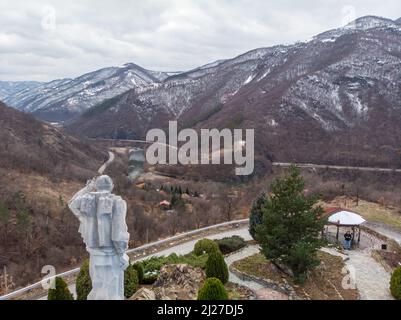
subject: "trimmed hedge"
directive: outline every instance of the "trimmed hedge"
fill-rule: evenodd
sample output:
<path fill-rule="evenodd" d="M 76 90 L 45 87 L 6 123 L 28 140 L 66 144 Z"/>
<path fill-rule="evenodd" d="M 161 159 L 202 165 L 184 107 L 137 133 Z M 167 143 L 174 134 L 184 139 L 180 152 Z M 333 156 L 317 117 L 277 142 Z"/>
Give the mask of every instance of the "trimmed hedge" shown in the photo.
<path fill-rule="evenodd" d="M 227 283 L 229 276 L 228 268 L 226 262 L 225 264 L 224 258 L 221 252 L 219 251 L 212 251 L 209 255 L 208 259 L 206 263 L 206 277 L 209 278 L 218 278 L 223 284 Z"/>
<path fill-rule="evenodd" d="M 220 250 L 223 254 L 228 254 L 232 252 L 236 251 L 246 246 L 246 242 L 242 237 L 235 235 L 231 237 L 229 237 L 223 238 L 215 241 L 217 244 Z"/>
<path fill-rule="evenodd" d="M 392 274 L 390 282 L 390 290 L 394 298 L 398 300 L 401 300 L 401 267 L 397 267 Z"/>
<path fill-rule="evenodd" d="M 203 286 L 198 291 L 198 295 L 197 299 L 200 300 L 228 300 L 228 294 L 223 284 L 219 279 L 215 278 L 207 278 Z"/>
<path fill-rule="evenodd" d="M 194 254 L 198 256 L 199 256 L 206 253 L 209 254 L 213 251 L 219 250 L 217 243 L 215 241 L 208 239 L 205 238 L 198 241 L 196 243 L 194 247 Z"/>
<path fill-rule="evenodd" d="M 55 280 L 55 288 L 53 289 L 49 289 L 48 292 L 48 300 L 74 300 L 73 296 L 69 290 L 67 285 L 65 281 L 60 277 L 56 277 Z"/>

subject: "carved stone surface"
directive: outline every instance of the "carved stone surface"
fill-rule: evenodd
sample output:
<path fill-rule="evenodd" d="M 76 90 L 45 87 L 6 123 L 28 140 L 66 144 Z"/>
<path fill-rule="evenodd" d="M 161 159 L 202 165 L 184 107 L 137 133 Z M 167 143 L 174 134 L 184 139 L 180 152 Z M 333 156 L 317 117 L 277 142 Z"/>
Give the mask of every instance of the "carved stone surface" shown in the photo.
<path fill-rule="evenodd" d="M 125 220 L 127 208 L 126 202 L 120 197 L 111 193 L 114 186 L 111 177 L 103 175 L 89 181 L 85 188 L 76 193 L 69 203 L 69 208 L 80 221 L 79 231 L 86 245 L 86 248 L 90 255 L 90 275 L 92 282 L 92 290 L 88 296 L 88 300 L 124 300 L 124 270 L 127 268 L 129 261 L 126 251 L 128 247 L 129 236 Z"/>

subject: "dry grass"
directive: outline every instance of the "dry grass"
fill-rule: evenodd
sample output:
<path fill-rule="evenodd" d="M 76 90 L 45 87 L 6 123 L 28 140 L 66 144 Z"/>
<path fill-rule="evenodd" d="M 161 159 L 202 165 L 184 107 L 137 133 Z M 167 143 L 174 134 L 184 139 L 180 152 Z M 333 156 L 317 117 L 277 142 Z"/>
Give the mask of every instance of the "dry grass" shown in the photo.
<path fill-rule="evenodd" d="M 318 252 L 319 259 L 321 260 L 321 265 L 315 269 L 307 280 L 303 285 L 296 285 L 292 278 L 280 271 L 261 254 L 256 254 L 241 260 L 234 262 L 233 266 L 242 272 L 262 278 L 272 280 L 276 282 L 284 284 L 284 279 L 293 286 L 298 296 L 303 299 L 320 300 L 354 300 L 358 299 L 358 294 L 357 290 L 342 288 L 342 281 L 344 277 L 342 270 L 344 266 L 344 262 L 341 258 L 322 252 Z"/>
<path fill-rule="evenodd" d="M 363 216 L 367 221 L 384 223 L 385 224 L 393 227 L 401 231 L 401 217 L 400 210 L 394 207 L 372 202 L 367 201 L 359 199 L 358 205 L 356 205 L 356 200 L 353 198 L 341 196 L 336 198 L 330 202 L 322 203 L 323 206 L 330 207 L 342 207 L 356 212 Z"/>
<path fill-rule="evenodd" d="M 375 250 L 373 251 L 372 252 L 372 257 L 377 261 L 390 273 L 392 273 L 396 268 L 400 266 L 401 262 L 401 252 L 393 251 L 392 252 L 380 250 Z"/>

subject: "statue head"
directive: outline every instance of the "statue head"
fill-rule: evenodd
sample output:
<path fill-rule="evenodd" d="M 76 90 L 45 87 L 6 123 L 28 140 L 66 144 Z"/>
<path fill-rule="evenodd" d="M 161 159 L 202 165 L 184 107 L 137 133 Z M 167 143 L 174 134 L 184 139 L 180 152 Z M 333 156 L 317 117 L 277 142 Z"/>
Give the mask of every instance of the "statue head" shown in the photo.
<path fill-rule="evenodd" d="M 103 175 L 96 178 L 95 186 L 97 191 L 100 192 L 112 192 L 114 185 L 112 180 L 109 176 L 105 175 Z"/>

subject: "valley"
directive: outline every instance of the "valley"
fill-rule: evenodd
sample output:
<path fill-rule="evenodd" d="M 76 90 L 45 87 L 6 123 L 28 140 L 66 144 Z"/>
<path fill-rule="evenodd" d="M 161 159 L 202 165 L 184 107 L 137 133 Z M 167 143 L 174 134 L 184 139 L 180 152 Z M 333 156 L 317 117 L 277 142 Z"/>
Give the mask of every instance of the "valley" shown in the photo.
<path fill-rule="evenodd" d="M 401 139 L 401 21 L 373 16 L 364 16 L 345 26 L 321 33 L 306 41 L 255 49 L 232 58 L 219 60 L 184 72 L 167 72 L 150 70 L 133 63 L 104 68 L 73 78 L 56 79 L 49 82 L 25 81 L 0 81 L 0 122 L 0 267 L 8 277 L 12 277 L 12 287 L 0 287 L 1 294 L 41 280 L 43 266 L 52 265 L 58 273 L 80 267 L 88 256 L 78 231 L 79 223 L 68 208 L 68 201 L 89 179 L 103 174 L 111 177 L 114 183 L 114 192 L 128 203 L 126 220 L 130 235 L 129 248 L 134 251 L 138 248 L 196 230 L 227 222 L 248 219 L 254 202 L 263 192 L 270 196 L 272 182 L 285 175 L 294 164 L 299 168 L 305 184 L 304 194 L 317 196 L 324 209 L 344 207 L 358 212 L 368 220 L 367 228 L 398 242 L 401 230 Z M 254 130 L 254 169 L 250 175 L 237 175 L 235 164 L 168 164 L 150 163 L 145 155 L 152 141 L 145 141 L 150 129 L 159 129 L 168 132 L 170 121 L 177 121 L 178 130 L 192 128 L 197 135 L 204 129 Z M 269 263 L 257 255 L 256 243 L 248 243 L 248 248 L 224 259 L 230 266 L 236 263 L 246 271 L 259 272 L 253 265 Z M 170 254 L 175 250 L 184 255 L 192 251 L 195 239 L 181 243 L 172 243 L 156 252 L 143 252 L 150 255 Z M 382 270 L 380 265 L 369 252 L 356 252 L 351 258 L 363 272 L 363 262 L 370 263 L 374 270 Z M 323 255 L 323 259 L 337 268 L 347 262 Z M 232 233 L 252 241 L 245 225 Z M 170 132 L 159 145 L 166 150 L 174 136 Z M 230 270 L 230 279 L 241 285 L 245 283 Z M 316 294 L 311 287 L 306 287 L 305 296 Z M 222 146 L 215 153 L 223 158 L 225 150 Z M 330 297 L 343 298 L 342 294 L 330 291 Z M 356 299 L 356 292 L 350 292 L 345 298 Z M 178 152 L 185 141 L 179 141 L 174 150 Z M 267 291 L 259 292 L 260 297 L 274 293 Z M 384 286 L 379 296 L 388 297 Z M 338 285 L 339 276 L 336 272 L 334 288 Z M 260 283 L 252 288 L 257 291 L 263 287 Z M 369 283 L 363 294 L 370 295 Z M 194 151 L 201 153 L 201 145 Z"/>

